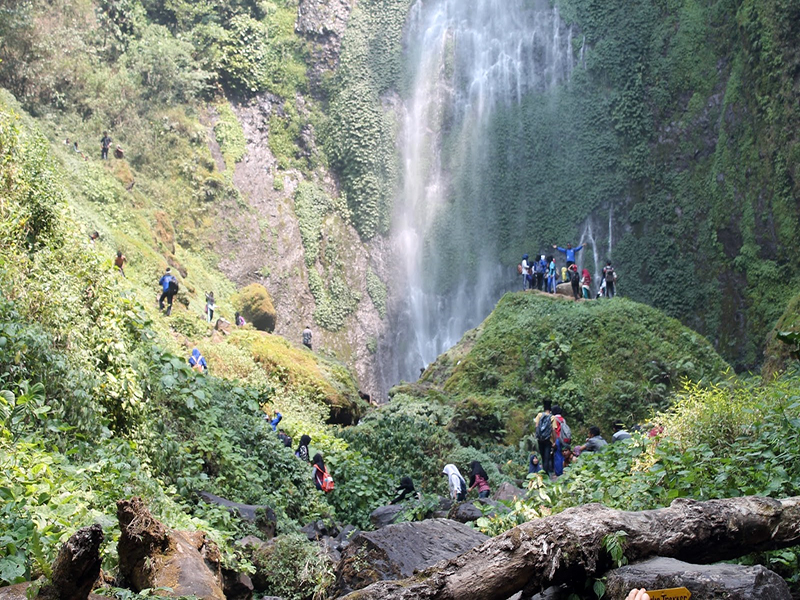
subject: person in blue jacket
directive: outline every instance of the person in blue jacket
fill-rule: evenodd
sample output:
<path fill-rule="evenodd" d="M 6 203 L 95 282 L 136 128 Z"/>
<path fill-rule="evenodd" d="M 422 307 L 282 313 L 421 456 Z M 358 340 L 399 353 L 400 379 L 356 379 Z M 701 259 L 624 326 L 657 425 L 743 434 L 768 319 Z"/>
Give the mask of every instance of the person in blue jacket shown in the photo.
<path fill-rule="evenodd" d="M 199 372 L 206 373 L 208 370 L 208 365 L 206 360 L 197 348 L 194 348 L 188 361 L 189 365 L 195 370 Z"/>
<path fill-rule="evenodd" d="M 570 243 L 568 243 L 566 248 L 563 248 L 553 244 L 553 248 L 565 254 L 566 258 L 566 265 L 569 270 L 570 265 L 575 264 L 575 254 L 585 247 L 585 243 L 574 249 Z"/>
<path fill-rule="evenodd" d="M 170 316 L 172 308 L 174 296 L 178 293 L 179 286 L 177 280 L 171 272 L 169 266 L 159 281 L 162 288 L 162 293 L 159 299 L 159 309 L 163 311 L 164 307 L 164 301 L 166 298 L 168 305 L 165 315 Z"/>

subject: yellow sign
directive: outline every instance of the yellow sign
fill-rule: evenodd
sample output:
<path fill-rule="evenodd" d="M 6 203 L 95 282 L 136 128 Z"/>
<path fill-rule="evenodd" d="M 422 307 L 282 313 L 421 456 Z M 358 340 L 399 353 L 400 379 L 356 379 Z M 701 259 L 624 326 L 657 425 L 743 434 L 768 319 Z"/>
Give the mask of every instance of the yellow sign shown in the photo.
<path fill-rule="evenodd" d="M 688 589 L 684 587 L 679 588 L 663 589 L 660 590 L 646 591 L 651 600 L 689 600 L 692 594 Z"/>

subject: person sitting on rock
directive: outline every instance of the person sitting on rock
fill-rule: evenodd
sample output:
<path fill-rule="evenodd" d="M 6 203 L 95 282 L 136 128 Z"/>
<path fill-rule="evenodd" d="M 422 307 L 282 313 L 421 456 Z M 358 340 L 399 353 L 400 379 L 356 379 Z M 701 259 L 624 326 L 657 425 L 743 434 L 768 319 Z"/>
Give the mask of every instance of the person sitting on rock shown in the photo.
<path fill-rule="evenodd" d="M 239 314 L 241 313 L 237 312 L 235 314 L 235 323 L 237 327 L 242 327 L 246 325 L 244 318 Z"/>
<path fill-rule="evenodd" d="M 448 484 L 451 498 L 458 502 L 462 502 L 466 499 L 467 491 L 467 486 L 466 482 L 455 465 L 451 464 L 446 464 L 443 470 L 443 474 L 447 475 L 448 479 Z"/>
<path fill-rule="evenodd" d="M 309 462 L 309 445 L 311 441 L 311 437 L 305 434 L 301 436 L 298 448 L 295 452 L 296 456 L 305 462 Z"/>
<path fill-rule="evenodd" d="M 477 486 L 479 494 L 479 498 L 488 498 L 491 490 L 488 484 L 488 475 L 483 468 L 479 461 L 472 461 L 470 464 L 471 471 L 469 492 Z"/>
<path fill-rule="evenodd" d="M 412 479 L 408 476 L 403 476 L 401 479 L 400 484 L 396 491 L 398 495 L 389 503 L 393 505 L 398 504 L 407 498 L 419 498 L 419 494 L 416 493 Z"/>

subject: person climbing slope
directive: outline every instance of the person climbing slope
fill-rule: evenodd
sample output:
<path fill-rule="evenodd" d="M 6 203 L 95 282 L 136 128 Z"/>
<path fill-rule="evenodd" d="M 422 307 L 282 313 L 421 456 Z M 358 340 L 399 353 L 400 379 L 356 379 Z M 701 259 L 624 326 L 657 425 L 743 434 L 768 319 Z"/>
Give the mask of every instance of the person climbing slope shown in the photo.
<path fill-rule="evenodd" d="M 471 461 L 470 466 L 471 470 L 469 491 L 472 491 L 476 487 L 478 488 L 479 498 L 488 498 L 490 494 L 490 487 L 488 484 L 489 477 L 481 465 L 479 461 Z"/>
<path fill-rule="evenodd" d="M 448 479 L 448 484 L 451 498 L 460 503 L 466 499 L 467 491 L 467 486 L 466 482 L 455 465 L 451 464 L 446 464 L 443 470 L 443 474 L 447 475 Z"/>
<path fill-rule="evenodd" d="M 194 348 L 188 361 L 189 365 L 196 371 L 200 373 L 206 373 L 208 370 L 208 365 L 206 360 L 197 348 Z"/>
<path fill-rule="evenodd" d="M 553 470 L 552 453 L 552 415 L 551 411 L 552 403 L 550 400 L 543 400 L 543 411 L 538 413 L 534 421 L 534 431 L 542 461 L 541 465 L 543 470 L 548 474 L 552 474 Z"/>
<path fill-rule="evenodd" d="M 295 452 L 295 456 L 308 463 L 309 457 L 309 445 L 311 441 L 311 437 L 305 434 L 301 436 L 297 450 Z"/>
<path fill-rule="evenodd" d="M 302 341 L 303 345 L 307 347 L 310 350 L 312 350 L 312 339 L 313 335 L 312 331 L 308 325 L 304 330 L 302 334 Z"/>
<path fill-rule="evenodd" d="M 567 268 L 576 263 L 576 253 L 580 251 L 584 248 L 586 244 L 583 244 L 576 248 L 573 248 L 569 242 L 566 248 L 563 248 L 554 244 L 553 248 L 565 254 Z"/>
<path fill-rule="evenodd" d="M 411 477 L 407 476 L 403 476 L 401 479 L 400 484 L 396 491 L 397 495 L 389 504 L 397 504 L 408 498 L 418 498 L 420 494 L 417 494 Z"/>
<path fill-rule="evenodd" d="M 164 309 L 164 300 L 166 299 L 168 303 L 168 308 L 166 312 L 167 317 L 171 314 L 174 296 L 178 293 L 179 286 L 177 280 L 171 272 L 171 268 L 167 267 L 164 275 L 160 278 L 159 283 L 162 287 L 162 293 L 159 299 L 159 309 L 163 311 Z"/>
<path fill-rule="evenodd" d="M 213 320 L 215 308 L 215 299 L 213 291 L 208 291 L 205 296 L 206 302 L 206 306 L 205 310 L 207 315 L 208 322 L 212 322 Z"/>
<path fill-rule="evenodd" d="M 312 461 L 314 472 L 313 479 L 316 489 L 323 492 L 328 493 L 332 492 L 334 488 L 334 483 L 332 478 L 327 471 L 321 453 L 316 453 L 313 458 Z"/>
<path fill-rule="evenodd" d="M 123 255 L 122 251 L 118 250 L 115 257 L 114 262 L 115 266 L 123 277 L 125 277 L 124 266 L 127 260 L 125 256 Z"/>

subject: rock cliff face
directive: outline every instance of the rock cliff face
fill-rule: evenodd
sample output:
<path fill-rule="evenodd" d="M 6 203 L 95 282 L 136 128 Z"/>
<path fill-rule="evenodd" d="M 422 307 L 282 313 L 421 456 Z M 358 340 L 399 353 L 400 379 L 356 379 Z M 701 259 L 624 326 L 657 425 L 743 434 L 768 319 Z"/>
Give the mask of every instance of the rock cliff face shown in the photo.
<path fill-rule="evenodd" d="M 355 230 L 338 215 L 327 215 L 322 228 L 322 244 L 336 245 L 344 259 L 348 281 L 361 300 L 340 331 L 332 332 L 315 325 L 314 315 L 316 304 L 309 286 L 309 273 L 294 198 L 297 187 L 308 178 L 297 170 L 278 171 L 276 158 L 269 149 L 270 119 L 281 107 L 280 99 L 265 93 L 234 109 L 243 128 L 247 150 L 243 160 L 234 166 L 233 181 L 244 205 L 223 211 L 215 245 L 221 257 L 219 268 L 240 287 L 257 281 L 269 290 L 278 315 L 275 333 L 299 344 L 303 329 L 309 324 L 314 332 L 313 348 L 333 355 L 356 370 L 361 388 L 366 393 L 379 398 L 382 387 L 377 382 L 375 358 L 370 341 L 383 334 L 384 324 L 367 291 L 367 273 L 370 268 L 381 276 L 383 245 L 379 240 L 364 245 Z M 323 172 L 316 184 L 332 197 L 338 196 L 335 180 Z"/>
<path fill-rule="evenodd" d="M 296 25 L 296 31 L 314 42 L 313 61 L 310 67 L 312 81 L 318 83 L 322 73 L 335 69 L 338 65 L 342 39 L 354 4 L 354 0 L 300 0 Z"/>

